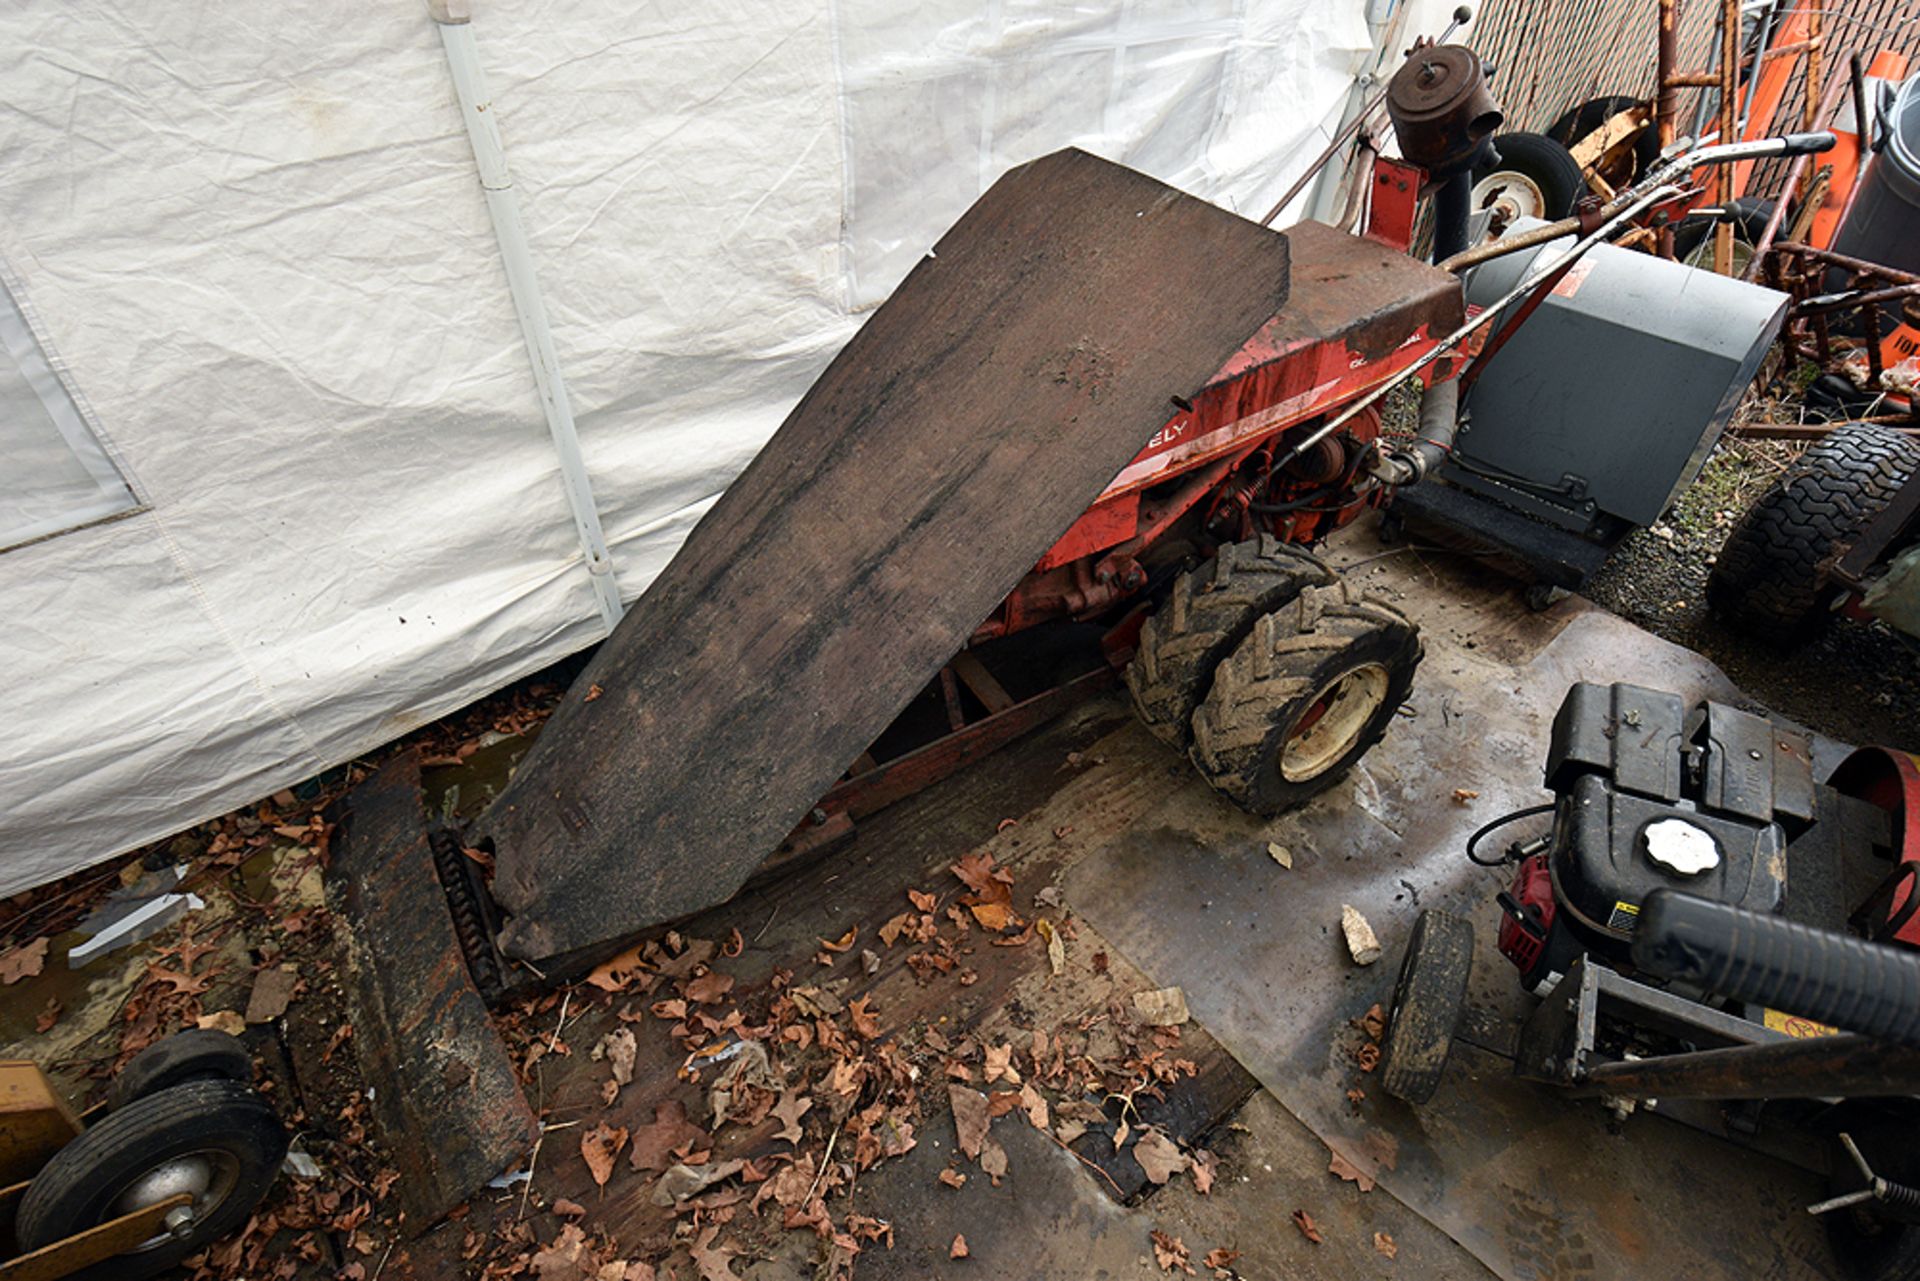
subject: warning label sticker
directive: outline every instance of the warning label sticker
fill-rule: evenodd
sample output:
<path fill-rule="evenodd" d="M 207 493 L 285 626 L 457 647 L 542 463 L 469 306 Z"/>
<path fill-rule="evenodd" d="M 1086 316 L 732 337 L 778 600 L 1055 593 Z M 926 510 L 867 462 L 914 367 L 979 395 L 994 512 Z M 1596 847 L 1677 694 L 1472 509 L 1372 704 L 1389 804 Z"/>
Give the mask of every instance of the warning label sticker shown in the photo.
<path fill-rule="evenodd" d="M 1637 919 L 1640 909 L 1638 905 L 1623 901 L 1616 901 L 1607 922 L 1607 927 L 1611 930 L 1631 934 L 1637 925 Z"/>
<path fill-rule="evenodd" d="M 1812 1038 L 1839 1034 L 1838 1028 L 1808 1019 L 1767 1008 L 1763 1014 L 1763 1024 L 1768 1028 L 1794 1038 Z"/>

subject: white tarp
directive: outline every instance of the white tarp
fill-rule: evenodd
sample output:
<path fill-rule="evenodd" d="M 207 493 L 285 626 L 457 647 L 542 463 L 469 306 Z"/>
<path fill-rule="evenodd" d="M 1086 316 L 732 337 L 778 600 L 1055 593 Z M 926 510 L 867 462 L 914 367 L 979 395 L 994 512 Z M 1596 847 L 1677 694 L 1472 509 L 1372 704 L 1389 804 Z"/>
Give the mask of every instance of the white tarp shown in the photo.
<path fill-rule="evenodd" d="M 0 895 L 167 834 L 337 764 L 596 639 L 601 631 L 437 33 L 423 3 L 9 0 L 0 19 L 0 276 L 143 509 L 0 554 L 0 663 L 8 706 L 0 739 Z M 1011 164 L 1074 143 L 1257 217 L 1321 146 L 1370 51 L 1360 0 L 789 3 L 514 5 L 481 1 L 473 18 L 602 518 L 631 600 L 874 304 L 980 191 Z"/>

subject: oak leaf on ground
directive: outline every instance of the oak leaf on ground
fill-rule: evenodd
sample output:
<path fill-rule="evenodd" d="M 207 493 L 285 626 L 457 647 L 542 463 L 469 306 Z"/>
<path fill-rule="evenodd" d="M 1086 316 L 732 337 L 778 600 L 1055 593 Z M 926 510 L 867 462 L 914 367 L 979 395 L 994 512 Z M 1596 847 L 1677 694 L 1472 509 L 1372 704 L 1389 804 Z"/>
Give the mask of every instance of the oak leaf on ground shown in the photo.
<path fill-rule="evenodd" d="M 1196 1275 L 1190 1261 L 1190 1252 L 1180 1238 L 1171 1236 L 1159 1229 L 1152 1229 L 1150 1236 L 1156 1261 L 1164 1273 L 1173 1273 L 1177 1270 L 1188 1275 Z"/>
<path fill-rule="evenodd" d="M 597 1186 L 604 1187 L 612 1173 L 617 1156 L 628 1142 L 629 1130 L 602 1122 L 582 1134 L 580 1141 L 581 1154 Z"/>

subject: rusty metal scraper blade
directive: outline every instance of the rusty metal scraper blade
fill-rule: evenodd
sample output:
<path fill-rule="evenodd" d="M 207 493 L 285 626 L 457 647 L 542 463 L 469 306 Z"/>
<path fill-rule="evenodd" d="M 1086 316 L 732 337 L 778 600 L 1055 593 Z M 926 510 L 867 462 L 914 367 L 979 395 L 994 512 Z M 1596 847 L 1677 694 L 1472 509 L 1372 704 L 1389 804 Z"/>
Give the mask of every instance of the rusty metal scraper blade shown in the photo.
<path fill-rule="evenodd" d="M 470 838 L 494 841 L 496 901 L 512 916 L 500 938 L 506 954 L 532 960 L 579 954 L 728 898 L 1168 418 L 1171 398 L 1193 394 L 1287 300 L 1289 259 L 1285 237 L 1109 161 L 1069 149 L 1010 171 L 973 205 L 845 347 L 617 628 L 573 688 L 601 687 L 594 700 L 572 692 Z"/>
<path fill-rule="evenodd" d="M 349 954 L 356 980 L 346 985 L 355 1049 L 365 1079 L 376 1084 L 370 1103 L 401 1177 L 394 1186 L 416 1232 L 436 1222 L 487 1181 L 526 1159 L 537 1136 L 537 1124 L 515 1078 L 512 1062 L 467 968 L 433 862 L 424 819 L 417 754 L 409 751 L 393 759 L 347 795 L 336 809 L 335 855 L 327 883 L 348 926 Z"/>

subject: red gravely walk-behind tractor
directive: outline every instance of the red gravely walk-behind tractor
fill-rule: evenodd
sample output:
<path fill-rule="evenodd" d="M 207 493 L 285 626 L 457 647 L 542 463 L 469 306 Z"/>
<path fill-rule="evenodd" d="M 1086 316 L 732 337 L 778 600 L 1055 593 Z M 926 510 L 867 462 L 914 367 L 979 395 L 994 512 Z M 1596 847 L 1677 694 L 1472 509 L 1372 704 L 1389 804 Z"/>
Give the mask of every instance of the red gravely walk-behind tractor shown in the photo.
<path fill-rule="evenodd" d="M 1490 247 L 1466 250 L 1468 175 L 1502 119 L 1474 55 L 1460 46 L 1422 44 L 1389 86 L 1387 102 L 1406 161 L 1380 160 L 1370 175 L 1365 235 L 1308 222 L 1277 233 L 1089 154 L 1061 151 L 1009 172 L 961 218 L 847 345 L 597 652 L 498 798 L 462 830 L 427 830 L 416 761 L 404 755 L 354 791 L 341 811 L 334 881 L 355 947 L 354 1022 L 382 1124 L 416 1136 L 402 1188 L 415 1224 L 431 1223 L 530 1147 L 535 1123 L 487 1015 L 503 993 L 578 973 L 645 929 L 726 900 L 768 859 L 844 838 L 858 818 L 1018 735 L 1121 671 L 1140 717 L 1226 796 L 1256 813 L 1274 813 L 1325 789 L 1386 732 L 1422 658 L 1416 625 L 1302 550 L 1426 473 L 1452 448 L 1459 381 L 1593 243 L 1687 198 L 1685 178 L 1697 165 L 1831 145 L 1831 134 L 1675 152 L 1604 207 Z M 1455 267 L 1570 236 L 1504 299 L 1469 318 Z M 1424 387 L 1417 433 L 1383 436 L 1378 405 L 1391 387 L 1417 379 Z M 1408 256 L 1418 197 L 1436 193 L 1436 266 Z M 492 853 L 490 880 L 462 848 Z"/>

